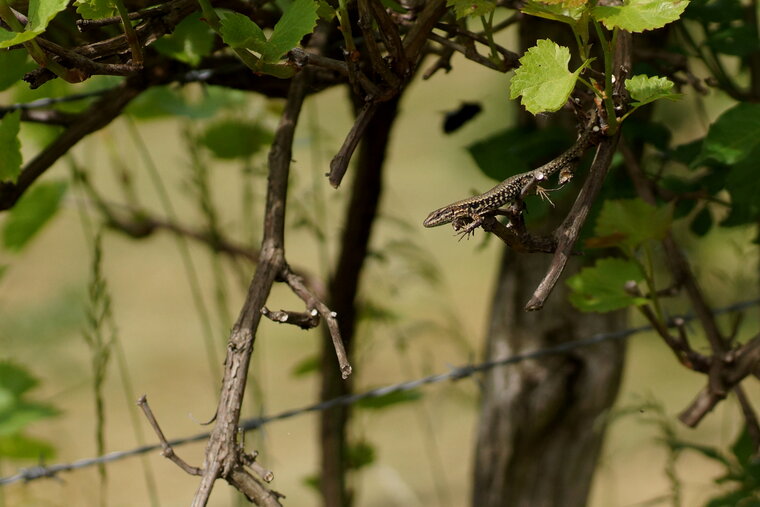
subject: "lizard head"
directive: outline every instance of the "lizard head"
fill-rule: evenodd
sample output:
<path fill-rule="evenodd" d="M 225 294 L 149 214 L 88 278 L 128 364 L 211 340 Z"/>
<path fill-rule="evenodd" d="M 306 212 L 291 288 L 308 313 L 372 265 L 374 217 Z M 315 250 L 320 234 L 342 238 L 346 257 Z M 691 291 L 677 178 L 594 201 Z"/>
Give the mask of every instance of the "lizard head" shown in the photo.
<path fill-rule="evenodd" d="M 448 206 L 436 210 L 430 213 L 426 219 L 424 220 L 423 225 L 428 228 L 434 227 L 446 224 L 451 222 L 454 218 L 454 211 Z"/>

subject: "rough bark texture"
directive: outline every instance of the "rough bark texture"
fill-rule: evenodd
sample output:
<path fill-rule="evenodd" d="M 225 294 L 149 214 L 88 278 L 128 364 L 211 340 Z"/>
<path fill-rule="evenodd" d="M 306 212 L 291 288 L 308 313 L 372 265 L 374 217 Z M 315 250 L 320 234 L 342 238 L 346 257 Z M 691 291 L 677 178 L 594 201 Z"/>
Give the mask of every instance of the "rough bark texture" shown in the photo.
<path fill-rule="evenodd" d="M 391 128 L 396 115 L 398 98 L 377 105 L 377 111 L 368 126 L 360 146 L 350 202 L 347 210 L 338 263 L 329 288 L 329 306 L 337 313 L 340 332 L 350 358 L 356 320 L 356 298 L 358 291 L 360 273 L 367 254 L 370 237 L 382 190 L 382 171 Z M 351 504 L 351 495 L 346 484 L 346 469 L 347 423 L 349 419 L 349 407 L 337 407 L 320 413 L 321 477 L 320 485 L 323 505 L 330 507 L 343 507 Z M 322 380 L 320 399 L 325 400 L 351 393 L 351 379 L 345 380 L 341 378 L 330 337 L 326 333 L 323 338 L 321 374 Z"/>
<path fill-rule="evenodd" d="M 495 369 L 485 375 L 476 451 L 472 505 L 477 507 L 546 506 L 572 507 L 585 505 L 604 433 L 604 415 L 614 401 L 618 390 L 624 358 L 624 343 L 616 341 L 579 349 L 568 355 L 521 363 L 515 366 Z M 592 315 L 576 312 L 567 302 L 565 285 L 561 282 L 542 311 L 527 313 L 522 308 L 546 269 L 548 257 L 537 255 L 520 255 L 507 250 L 504 256 L 493 304 L 486 353 L 488 359 L 504 357 L 621 328 L 625 324 L 621 314 Z M 578 269 L 578 261 L 573 259 L 567 268 L 571 274 Z"/>

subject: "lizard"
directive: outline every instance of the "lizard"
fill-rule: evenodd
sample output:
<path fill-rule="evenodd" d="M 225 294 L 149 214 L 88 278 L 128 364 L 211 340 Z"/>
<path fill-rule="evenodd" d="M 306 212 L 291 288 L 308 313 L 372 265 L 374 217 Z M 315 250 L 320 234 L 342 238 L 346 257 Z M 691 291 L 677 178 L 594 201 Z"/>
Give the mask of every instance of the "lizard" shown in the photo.
<path fill-rule="evenodd" d="M 476 228 L 481 225 L 486 216 L 505 213 L 499 209 L 504 205 L 522 200 L 525 191 L 535 182 L 541 181 L 562 170 L 566 169 L 579 159 L 588 147 L 592 145 L 602 129 L 596 124 L 596 117 L 594 113 L 588 125 L 582 132 L 573 146 L 556 158 L 536 169 L 511 176 L 484 193 L 466 199 L 460 200 L 431 212 L 423 222 L 424 227 L 431 228 L 451 223 L 455 231 L 463 236 L 470 234 Z"/>

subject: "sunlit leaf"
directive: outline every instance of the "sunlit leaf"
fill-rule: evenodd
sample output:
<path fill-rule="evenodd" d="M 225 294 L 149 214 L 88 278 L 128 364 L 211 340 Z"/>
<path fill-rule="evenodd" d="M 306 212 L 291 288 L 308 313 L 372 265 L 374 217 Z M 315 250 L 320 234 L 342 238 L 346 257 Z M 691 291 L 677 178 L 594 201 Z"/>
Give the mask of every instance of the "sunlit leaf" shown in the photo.
<path fill-rule="evenodd" d="M 117 11 L 114 0 L 76 0 L 74 3 L 77 12 L 85 19 L 100 19 L 114 16 Z"/>
<path fill-rule="evenodd" d="M 283 55 L 298 45 L 303 37 L 313 31 L 317 20 L 317 4 L 312 0 L 294 0 L 284 11 L 282 16 L 275 25 L 273 32 L 262 54 L 263 60 L 267 62 L 276 62 Z"/>
<path fill-rule="evenodd" d="M 583 17 L 586 11 L 586 7 L 580 7 L 568 8 L 561 4 L 551 4 L 540 2 L 533 0 L 528 0 L 522 8 L 521 11 L 526 14 L 565 23 L 571 25 L 576 25 Z"/>
<path fill-rule="evenodd" d="M 16 32 L 10 31 L 0 28 L 0 49 L 5 48 L 20 44 L 34 38 L 42 32 L 27 31 L 21 32 Z"/>
<path fill-rule="evenodd" d="M 603 23 L 605 27 L 609 29 L 618 28 L 632 32 L 640 32 L 660 28 L 678 19 L 688 5 L 688 0 L 625 0 L 621 6 L 597 6 L 592 9 L 592 16 Z"/>
<path fill-rule="evenodd" d="M 27 30 L 35 31 L 41 33 L 45 30 L 50 21 L 60 12 L 65 9 L 68 4 L 68 0 L 30 0 L 29 5 Z"/>
<path fill-rule="evenodd" d="M 521 102 L 528 111 L 534 114 L 559 110 L 567 101 L 574 87 L 579 74 L 589 61 L 580 66 L 576 71 L 572 72 L 567 69 L 570 58 L 570 50 L 566 47 L 560 46 L 548 39 L 537 40 L 537 45 L 529 49 L 520 60 L 520 65 L 511 81 L 510 99 L 522 96 Z"/>
<path fill-rule="evenodd" d="M 57 212 L 60 201 L 66 191 L 66 184 L 62 182 L 43 182 L 35 185 L 23 195 L 17 204 L 10 210 L 2 232 L 4 246 L 11 250 L 19 250 L 27 244 Z"/>
<path fill-rule="evenodd" d="M 247 48 L 261 54 L 267 43 L 266 37 L 262 30 L 251 19 L 244 15 L 239 13 L 224 11 L 220 12 L 221 22 L 221 34 L 225 43 L 234 48 Z"/>
<path fill-rule="evenodd" d="M 649 301 L 644 298 L 634 296 L 627 292 L 625 287 L 628 282 L 641 282 L 645 278 L 638 264 L 632 261 L 618 258 L 599 259 L 593 267 L 584 268 L 577 274 L 567 280 L 567 284 L 572 291 L 569 297 L 572 304 L 581 311 L 590 312 L 607 312 L 627 307 L 633 305 L 645 304 Z"/>
<path fill-rule="evenodd" d="M 675 93 L 671 91 L 675 83 L 664 77 L 651 77 L 641 74 L 625 80 L 625 86 L 631 97 L 635 101 L 632 106 L 640 106 L 654 101 L 659 99 L 676 100 L 681 99 L 681 94 Z"/>
<path fill-rule="evenodd" d="M 568 9 L 578 8 L 584 6 L 588 3 L 588 0 L 539 0 L 543 3 L 549 5 L 554 5 L 562 7 Z"/>
<path fill-rule="evenodd" d="M 0 48 L 5 48 L 25 42 L 32 39 L 45 31 L 50 21 L 60 12 L 66 8 L 69 0 L 29 0 L 28 15 L 27 14 L 28 21 L 23 32 L 13 32 L 0 28 Z"/>
<path fill-rule="evenodd" d="M 336 9 L 331 6 L 327 1 L 323 0 L 318 0 L 318 5 L 317 14 L 319 18 L 323 20 L 328 22 L 332 21 L 335 17 L 337 13 Z"/>
<path fill-rule="evenodd" d="M 18 136 L 20 125 L 20 111 L 18 110 L 6 114 L 4 117 L 0 118 L 0 182 L 8 182 L 15 183 L 20 173 L 22 162 L 21 145 Z"/>

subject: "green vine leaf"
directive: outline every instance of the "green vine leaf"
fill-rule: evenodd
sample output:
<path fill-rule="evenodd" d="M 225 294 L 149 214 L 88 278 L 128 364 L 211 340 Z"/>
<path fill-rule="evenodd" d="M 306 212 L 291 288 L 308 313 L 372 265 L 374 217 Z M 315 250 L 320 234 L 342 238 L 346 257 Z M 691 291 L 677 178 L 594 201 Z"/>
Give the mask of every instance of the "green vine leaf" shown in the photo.
<path fill-rule="evenodd" d="M 492 12 L 495 8 L 495 2 L 488 0 L 447 0 L 447 7 L 453 7 L 455 12 L 456 18 L 459 19 L 471 16 L 483 16 Z"/>
<path fill-rule="evenodd" d="M 267 50 L 261 55 L 265 62 L 275 62 L 286 53 L 298 45 L 303 37 L 312 32 L 316 24 L 318 5 L 312 0 L 296 0 L 284 11 L 282 16 L 275 26 L 272 34 L 268 41 Z"/>
<path fill-rule="evenodd" d="M 115 4 L 112 0 L 76 0 L 74 3 L 77 12 L 85 19 L 100 19 L 114 16 L 117 11 Z"/>
<path fill-rule="evenodd" d="M 276 24 L 268 40 L 262 29 L 246 16 L 238 13 L 226 12 L 221 12 L 221 34 L 224 42 L 234 48 L 245 48 L 259 54 L 263 63 L 275 63 L 287 52 L 297 46 L 302 38 L 313 31 L 317 18 L 318 4 L 312 0 L 295 0 L 284 11 L 282 16 Z M 279 70 L 270 66 L 262 67 L 262 71 L 276 75 L 288 72 L 284 69 Z"/>
<path fill-rule="evenodd" d="M 25 42 L 32 39 L 45 31 L 50 21 L 60 12 L 66 8 L 69 0 L 29 0 L 28 22 L 23 32 L 13 32 L 0 28 L 0 48 L 5 48 Z"/>
<path fill-rule="evenodd" d="M 515 99 L 522 95 L 521 103 L 532 114 L 557 111 L 566 103 L 583 68 L 590 63 L 589 59 L 573 72 L 568 71 L 568 65 L 570 58 L 570 50 L 566 47 L 560 46 L 548 39 L 537 40 L 537 45 L 529 49 L 523 57 L 519 59 L 521 65 L 516 71 L 511 81 L 510 98 Z"/>
<path fill-rule="evenodd" d="M 3 153 L 0 157 L 0 182 L 9 182 L 15 184 L 20 173 L 22 162 L 21 146 L 18 136 L 20 125 L 20 116 L 21 112 L 18 110 L 7 114 L 0 119 L 0 153 Z"/>
<path fill-rule="evenodd" d="M 568 279 L 566 283 L 572 291 L 569 297 L 571 303 L 580 310 L 586 312 L 607 312 L 635 305 L 648 304 L 648 299 L 631 295 L 625 289 L 626 284 L 632 281 L 638 284 L 644 280 L 644 276 L 639 265 L 634 261 L 617 258 L 599 259 L 593 267 L 583 268 L 579 273 Z"/>
<path fill-rule="evenodd" d="M 606 200 L 596 222 L 595 233 L 596 237 L 588 240 L 587 245 L 593 247 L 602 247 L 617 246 L 632 257 L 634 249 L 649 240 L 662 240 L 669 229 L 672 222 L 673 209 L 670 205 L 657 208 L 639 199 L 625 199 L 621 200 Z"/>
<path fill-rule="evenodd" d="M 35 31 L 41 33 L 45 30 L 50 21 L 60 12 L 64 10 L 68 4 L 68 0 L 30 0 L 29 5 L 27 30 Z"/>
<path fill-rule="evenodd" d="M 582 8 L 580 10 L 588 3 L 588 0 L 539 0 L 543 3 L 549 5 L 555 5 L 563 8 L 570 9 Z"/>
<path fill-rule="evenodd" d="M 23 43 L 36 37 L 39 33 L 29 31 L 19 32 L 13 32 L 0 28 L 0 49 L 9 47 Z"/>
<path fill-rule="evenodd" d="M 540 2 L 533 0 L 529 0 L 520 11 L 525 14 L 565 23 L 571 25 L 575 25 L 583 18 L 587 11 L 586 7 L 568 7 L 562 4 L 551 4 Z"/>
<path fill-rule="evenodd" d="M 267 42 L 266 36 L 261 29 L 251 19 L 241 13 L 220 11 L 221 25 L 221 34 L 225 43 L 234 48 L 245 48 L 261 54 L 265 47 Z"/>
<path fill-rule="evenodd" d="M 592 17 L 603 24 L 608 29 L 618 28 L 632 32 L 641 32 L 660 28 L 678 19 L 688 5 L 689 0 L 625 0 L 622 6 L 597 6 L 592 9 Z"/>
<path fill-rule="evenodd" d="M 701 153 L 692 164 L 694 168 L 706 160 L 711 159 L 728 164 L 735 164 L 745 159 L 760 143 L 760 104 L 741 103 L 726 111 L 711 125 L 703 144 Z"/>
<path fill-rule="evenodd" d="M 634 107 L 639 107 L 659 99 L 665 99 L 674 101 L 681 99 L 682 95 L 671 91 L 675 83 L 664 77 L 651 77 L 641 74 L 625 80 L 625 86 L 631 97 L 635 102 L 631 104 Z"/>
<path fill-rule="evenodd" d="M 324 21 L 329 22 L 333 20 L 337 14 L 336 9 L 331 6 L 327 1 L 323 0 L 318 0 L 318 4 L 317 13 L 318 17 Z"/>

